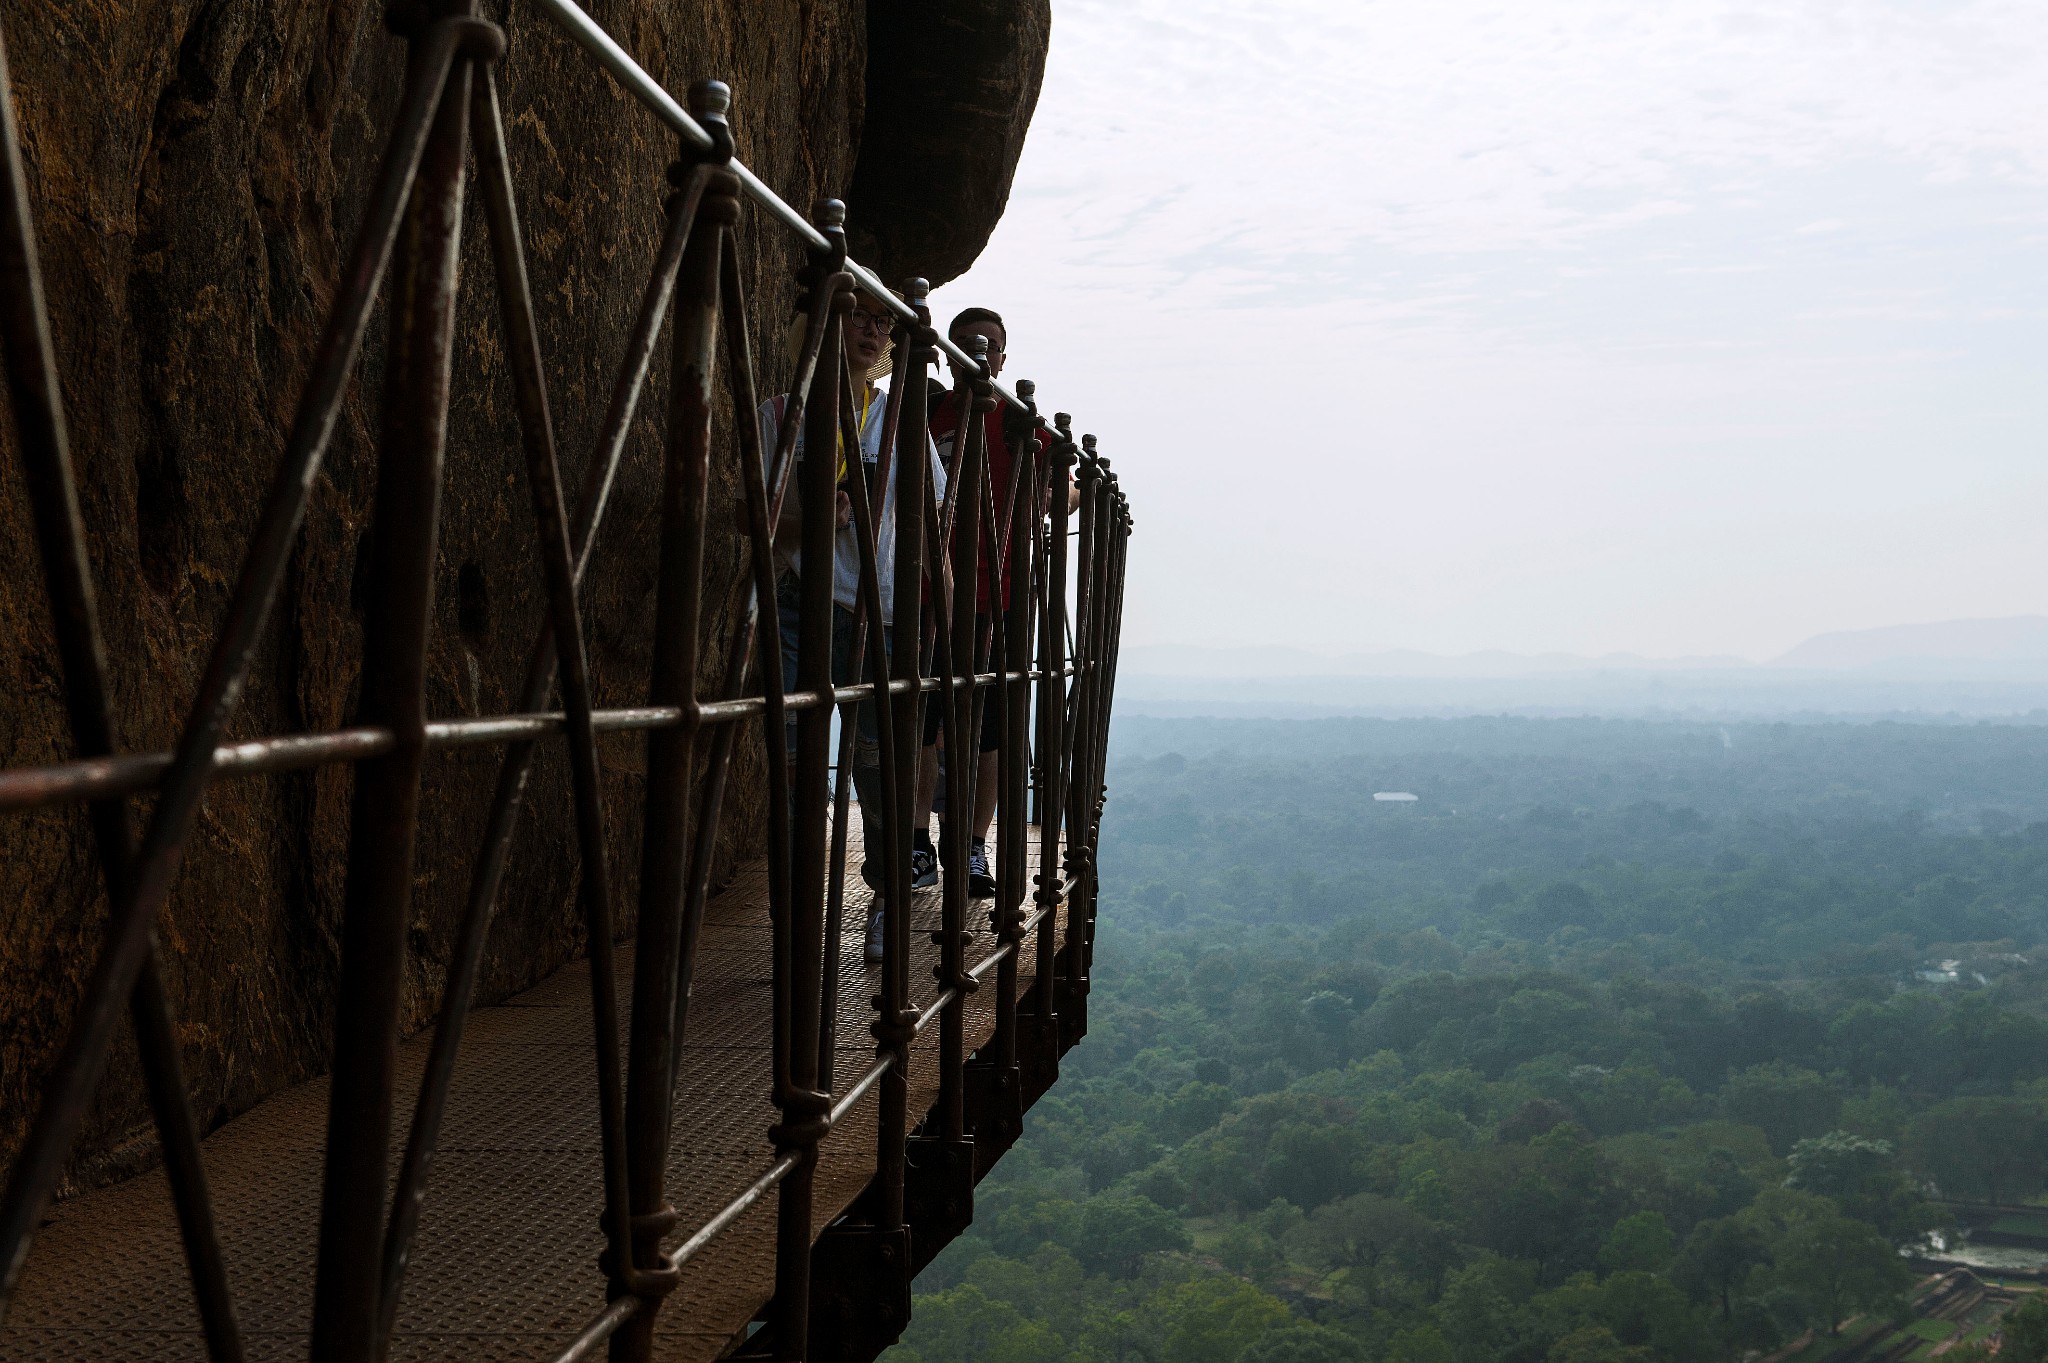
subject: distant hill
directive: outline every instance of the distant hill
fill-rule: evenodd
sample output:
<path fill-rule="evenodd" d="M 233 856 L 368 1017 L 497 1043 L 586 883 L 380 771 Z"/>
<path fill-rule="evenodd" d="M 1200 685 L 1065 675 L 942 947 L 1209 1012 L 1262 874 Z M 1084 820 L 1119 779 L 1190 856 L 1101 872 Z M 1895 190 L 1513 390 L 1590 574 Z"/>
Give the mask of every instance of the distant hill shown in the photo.
<path fill-rule="evenodd" d="M 1721 674 L 1778 668 L 1836 672 L 1869 669 L 1908 674 L 2008 677 L 2048 675 L 2048 615 L 2032 615 L 1990 619 L 1947 621 L 1823 633 L 1762 664 L 1729 655 L 1655 658 L 1626 653 L 1586 656 L 1561 653 L 1523 654 L 1492 650 L 1459 655 L 1442 655 L 1410 650 L 1326 654 L 1293 647 L 1224 647 L 1182 644 L 1131 645 L 1123 650 L 1122 671 L 1135 675 L 1209 679 L 1312 678 L 1514 679 L 1603 673 Z"/>
<path fill-rule="evenodd" d="M 1323 654 L 1304 649 L 1167 644 L 1128 645 L 1122 652 L 1119 712 L 1161 715 L 1433 715 L 1484 714 L 1813 718 L 1908 716 L 2048 718 L 2048 615 L 2003 619 L 1954 621 L 1822 634 L 1765 663 L 1727 656 L 1658 659 L 1619 653 L 1595 656 L 1485 652 L 1445 656 L 1412 650 Z"/>
<path fill-rule="evenodd" d="M 1997 663 L 2048 662 L 2048 616 L 2030 615 L 1991 619 L 1959 620 L 1824 633 L 1805 641 L 1771 662 L 1779 666 L 1835 670 L 1900 664 L 1914 666 L 1944 662 L 1993 662 Z"/>
<path fill-rule="evenodd" d="M 1412 650 L 1326 654 L 1290 647 L 1223 647 L 1177 644 L 1126 645 L 1121 654 L 1120 671 L 1144 675 L 1213 678 L 1391 677 L 1426 678 L 1508 678 L 1610 671 L 1712 671 L 1755 666 L 1747 660 L 1728 656 L 1661 659 L 1619 653 L 1591 657 L 1560 653 L 1520 654 L 1495 650 L 1459 655 L 1441 655 Z"/>

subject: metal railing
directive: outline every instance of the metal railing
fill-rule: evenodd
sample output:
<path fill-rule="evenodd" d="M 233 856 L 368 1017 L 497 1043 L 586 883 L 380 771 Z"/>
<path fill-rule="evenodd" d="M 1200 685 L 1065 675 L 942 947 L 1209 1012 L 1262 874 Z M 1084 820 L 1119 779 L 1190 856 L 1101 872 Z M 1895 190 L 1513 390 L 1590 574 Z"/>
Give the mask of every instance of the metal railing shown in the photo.
<path fill-rule="evenodd" d="M 828 201 L 806 220 L 734 159 L 723 85 L 694 86 L 687 111 L 570 0 L 531 0 L 677 136 L 664 231 L 580 494 L 563 487 L 498 91 L 504 32 L 457 2 L 425 7 L 410 28 L 403 95 L 274 479 L 173 752 L 121 753 L 112 726 L 107 668 L 3 50 L 0 54 L 0 326 L 12 413 L 61 664 L 75 761 L 0 772 L 0 811 L 86 801 L 112 911 L 99 955 L 0 1204 L 0 1321 L 102 1074 L 124 1007 L 134 1028 L 204 1335 L 215 1361 L 245 1357 L 153 932 L 212 782 L 352 763 L 354 786 L 311 1331 L 314 1359 L 358 1363 L 386 1356 L 488 934 L 538 745 L 563 743 L 570 759 L 600 1116 L 607 1305 L 560 1358 L 648 1358 L 654 1319 L 688 1263 L 770 1194 L 778 1199 L 774 1296 L 760 1340 L 780 1359 L 808 1357 L 818 1144 L 853 1105 L 879 1090 L 876 1168 L 863 1232 L 901 1244 L 931 1198 L 910 1165 L 959 1177 L 960 1160 L 910 1159 L 913 1143 L 958 1152 L 991 1082 L 1041 1092 L 1084 1024 L 1097 846 L 1130 517 L 1115 475 L 1063 414 L 1042 420 L 1029 383 L 994 384 L 987 359 L 934 332 L 919 280 L 899 299 L 845 253 L 843 208 Z M 514 714 L 450 721 L 430 719 L 424 701 L 465 181 L 472 169 L 485 215 L 548 606 Z M 685 1234 L 664 1189 L 689 992 L 734 744 L 754 722 L 765 747 L 773 986 L 773 1159 L 730 1205 Z M 390 334 L 357 725 L 231 744 L 223 740 L 275 601 L 380 290 L 388 284 Z M 423 764 L 429 752 L 481 744 L 502 749 L 498 783 L 452 952 L 428 1060 L 387 1205 L 398 1035 Z M 909 982 L 911 820 L 924 705 L 941 705 L 954 751 L 969 759 L 982 705 L 999 713 L 996 950 L 970 968 L 964 879 L 945 879 L 936 1000 L 915 1009 Z M 595 708 L 579 591 L 665 323 L 671 352 L 653 664 L 645 707 Z M 841 333 L 858 287 L 894 311 L 894 360 L 875 487 L 897 493 L 893 611 L 880 597 L 876 512 L 861 476 L 844 483 L 861 568 L 854 685 L 833 685 L 831 573 L 800 573 L 796 689 L 784 692 L 772 537 L 789 496 L 800 507 L 803 562 L 833 562 L 835 461 L 795 454 L 860 442 Z M 836 1095 L 831 1070 L 855 706 L 874 697 L 888 838 L 879 848 L 887 917 L 872 1066 Z M 801 350 L 772 449 L 749 418 L 760 404 L 734 233 L 750 203 L 803 241 Z M 598 733 L 644 731 L 648 751 L 631 1009 L 619 1006 Z M 744 488 L 745 593 L 716 685 L 703 676 L 708 480 L 726 442 Z M 958 427 L 941 499 L 927 469 L 929 371 L 942 352 L 955 363 Z M 993 486 L 984 414 L 1000 402 L 1022 417 L 1009 485 Z M 907 1109 L 913 1040 L 938 1027 L 938 1102 L 928 1114 Z M 970 1066 L 963 1022 L 966 998 L 994 977 L 996 1032 Z M 949 763 L 949 807 L 972 808 L 975 762 Z M 1037 804 L 1038 875 L 1025 905 L 1029 802 Z M 945 820 L 951 865 L 967 864 L 968 818 Z M 735 415 L 729 442 L 713 439 L 719 375 Z M 975 584 L 986 579 L 991 613 L 977 617 Z M 1078 515 L 1062 494 L 1077 467 Z M 146 820 L 130 798 L 153 793 Z"/>

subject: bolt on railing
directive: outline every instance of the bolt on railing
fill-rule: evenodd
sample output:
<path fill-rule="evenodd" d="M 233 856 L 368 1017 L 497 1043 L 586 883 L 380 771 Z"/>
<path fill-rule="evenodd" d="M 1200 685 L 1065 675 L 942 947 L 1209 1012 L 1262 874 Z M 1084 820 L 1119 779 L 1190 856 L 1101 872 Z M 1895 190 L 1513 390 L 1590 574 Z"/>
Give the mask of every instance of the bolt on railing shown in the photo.
<path fill-rule="evenodd" d="M 1114 474 L 1064 413 L 1043 421 L 1030 383 L 994 383 L 984 342 L 969 351 L 933 329 L 921 279 L 897 295 L 845 254 L 844 208 L 830 200 L 805 219 L 734 158 L 726 87 L 707 80 L 679 103 L 570 0 L 532 0 L 677 136 L 660 243 L 580 490 L 564 489 L 497 82 L 505 34 L 458 0 L 392 11 L 409 51 L 403 96 L 278 467 L 174 751 L 120 753 L 3 47 L 0 51 L 0 333 L 15 428 L 65 683 L 74 761 L 0 772 L 0 811 L 87 800 L 112 914 L 82 1001 L 0 1202 L 0 1324 L 101 1075 L 124 1005 L 135 1030 L 208 1351 L 217 1362 L 245 1356 L 153 932 L 211 783 L 229 777 L 350 763 L 355 783 L 310 1339 L 313 1359 L 365 1363 L 388 1355 L 463 1036 L 538 744 L 568 749 L 595 1044 L 607 1301 L 561 1358 L 649 1358 L 657 1314 L 692 1260 L 772 1193 L 778 1198 L 775 1292 L 762 1342 L 779 1360 L 811 1358 L 814 1170 L 833 1125 L 877 1091 L 876 1171 L 861 1230 L 902 1272 L 959 1226 L 963 1200 L 1085 1026 L 1104 767 L 1131 518 Z M 458 287 L 456 254 L 471 175 L 482 200 L 547 604 L 514 714 L 455 722 L 429 719 L 424 697 Z M 756 719 L 765 751 L 773 997 L 773 1162 L 702 1225 L 681 1227 L 667 1192 L 676 1088 L 728 774 L 742 724 Z M 390 327 L 358 722 L 346 729 L 225 743 L 386 276 Z M 459 923 L 410 1127 L 395 1171 L 388 1165 L 422 768 L 429 752 L 471 744 L 502 747 L 498 781 Z M 644 707 L 596 708 L 579 593 L 666 323 L 670 372 L 652 671 Z M 934 998 L 921 1010 L 911 1001 L 911 831 L 926 706 L 939 706 L 949 739 L 948 808 L 971 811 L 984 711 L 995 715 L 1000 820 L 993 952 L 971 965 L 965 877 L 945 877 Z M 854 743 L 865 703 L 878 737 L 883 935 L 872 1066 L 838 1093 L 832 1068 Z M 766 448 L 735 235 L 749 200 L 806 246 L 797 370 Z M 647 733 L 631 1009 L 621 1016 L 598 733 Z M 798 450 L 860 449 L 863 438 L 841 335 L 858 290 L 891 311 L 895 354 L 874 481 Z M 744 493 L 745 595 L 707 702 L 702 625 L 721 613 L 705 584 L 709 477 L 730 456 Z M 774 534 L 791 502 L 802 518 L 793 689 L 785 692 Z M 859 567 L 851 651 L 834 650 L 835 500 L 845 491 Z M 930 367 L 952 360 L 955 426 L 941 499 L 929 469 Z M 908 1110 L 913 1041 L 938 1025 L 937 1101 L 929 1115 Z M 969 1057 L 965 1002 L 983 986 L 996 990 L 993 1040 Z M 996 486 L 986 416 L 1001 404 L 1010 475 Z M 894 518 L 893 603 L 882 598 L 880 522 Z M 969 818 L 945 820 L 948 865 L 965 867 Z M 728 451 L 713 436 L 720 379 L 736 419 Z M 1038 809 L 1037 877 L 1026 909 L 1031 804 Z M 129 796 L 156 794 L 139 836 Z M 1078 527 L 1065 491 L 1077 467 Z"/>

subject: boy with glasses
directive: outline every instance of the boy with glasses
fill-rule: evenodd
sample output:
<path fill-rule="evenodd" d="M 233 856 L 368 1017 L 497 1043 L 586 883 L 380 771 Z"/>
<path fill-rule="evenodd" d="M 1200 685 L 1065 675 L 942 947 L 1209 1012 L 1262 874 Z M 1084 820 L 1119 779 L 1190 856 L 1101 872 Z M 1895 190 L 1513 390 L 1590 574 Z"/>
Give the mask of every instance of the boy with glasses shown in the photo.
<path fill-rule="evenodd" d="M 860 541 L 852 523 L 848 479 L 862 477 L 875 520 L 875 563 L 884 618 L 892 619 L 896 546 L 896 479 L 892 473 L 885 486 L 877 486 L 887 395 L 875 382 L 890 370 L 894 316 L 880 300 L 860 293 L 841 330 L 846 364 L 852 376 L 859 449 L 854 452 L 838 451 L 840 483 L 835 499 L 833 579 L 832 677 L 835 685 L 853 685 L 868 678 L 865 660 L 860 678 L 853 675 L 853 640 L 860 607 Z M 778 571 L 777 600 L 786 691 L 796 688 L 803 513 L 799 497 L 787 494 L 774 533 Z M 875 703 L 871 697 L 856 707 L 852 776 L 859 802 L 865 848 L 879 848 L 887 834 Z M 866 925 L 865 960 L 876 965 L 883 959 L 884 912 L 878 863 L 864 858 L 860 874 L 875 893 Z M 787 402 L 786 394 L 763 403 L 759 415 L 764 449 L 772 451 Z M 946 471 L 928 440 L 927 451 L 936 495 L 943 496 Z M 892 649 L 892 631 L 885 629 L 880 640 L 869 635 L 866 648 Z M 797 461 L 807 457 L 801 431 L 794 450 Z M 793 750 L 795 719 L 789 726 Z M 830 370 L 821 366 L 820 381 Z"/>

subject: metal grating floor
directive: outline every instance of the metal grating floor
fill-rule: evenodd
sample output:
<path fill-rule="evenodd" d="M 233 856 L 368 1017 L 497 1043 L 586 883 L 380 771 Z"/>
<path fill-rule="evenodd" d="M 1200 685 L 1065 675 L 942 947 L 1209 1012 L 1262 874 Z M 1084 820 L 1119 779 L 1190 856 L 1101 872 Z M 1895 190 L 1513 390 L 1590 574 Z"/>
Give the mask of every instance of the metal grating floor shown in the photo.
<path fill-rule="evenodd" d="M 546 1363 L 603 1307 L 597 1126 L 587 967 L 579 961 L 504 1004 L 471 1015 L 399 1315 L 393 1360 Z M 57 1205 L 37 1239 L 0 1341 L 0 1360 L 118 1360 L 205 1363 L 166 1181 L 156 1171 Z M 765 867 L 754 863 L 707 907 L 677 1103 L 669 1187 L 685 1238 L 769 1167 L 769 941 Z M 306 1357 L 327 1085 L 321 1079 L 278 1094 L 207 1138 L 204 1147 L 223 1246 L 252 1363 Z M 774 1198 L 755 1207 L 686 1268 L 683 1284 L 660 1312 L 658 1357 L 678 1363 L 717 1358 L 772 1292 Z M 855 873 L 848 874 L 834 1091 L 859 1079 L 875 1056 L 869 1026 L 878 972 L 862 963 L 860 926 L 871 895 Z M 874 1173 L 877 1090 L 867 1095 L 820 1147 L 816 1223 L 821 1229 L 856 1198 Z M 919 891 L 912 907 L 911 1000 L 922 1009 L 937 993 L 928 930 L 939 925 L 938 890 Z M 913 1121 L 937 1099 L 936 1025 L 914 1045 L 909 1087 Z M 401 1047 L 396 1142 L 402 1144 L 430 1039 L 425 1033 Z M 966 1011 L 969 1050 L 993 1034 L 993 987 L 969 996 Z M 993 951 L 985 903 L 970 906 L 970 966 Z M 618 967 L 622 1007 L 630 997 L 632 953 L 622 950 Z M 859 820 L 853 818 L 848 868 L 860 865 Z M 1025 950 L 1019 974 L 1027 982 L 1036 952 Z M 1036 828 L 1031 830 L 1030 871 L 1038 866 Z"/>

